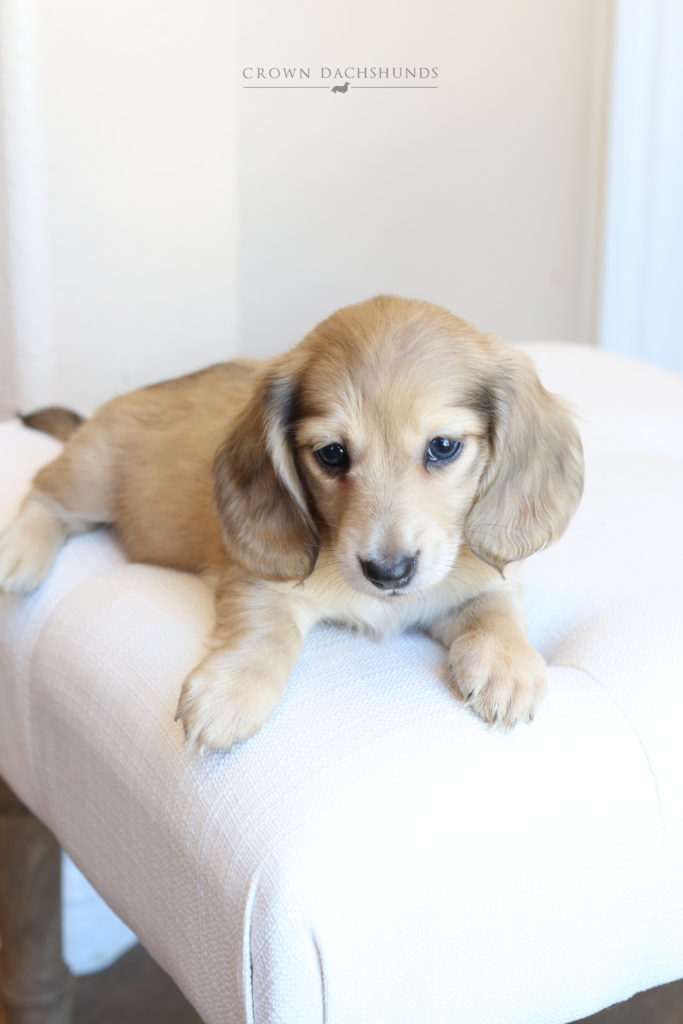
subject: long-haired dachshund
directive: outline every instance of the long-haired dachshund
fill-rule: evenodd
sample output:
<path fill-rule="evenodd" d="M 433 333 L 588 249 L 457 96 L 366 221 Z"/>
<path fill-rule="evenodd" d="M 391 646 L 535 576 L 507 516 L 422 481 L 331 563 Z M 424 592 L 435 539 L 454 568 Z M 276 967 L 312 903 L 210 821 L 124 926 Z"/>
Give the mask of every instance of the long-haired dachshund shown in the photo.
<path fill-rule="evenodd" d="M 228 363 L 115 398 L 74 431 L 59 456 L 39 471 L 18 516 L 0 539 L 0 587 L 20 595 L 40 585 L 65 539 L 101 524 L 115 524 L 129 558 L 207 574 L 215 586 L 216 620 L 207 655 L 184 681 L 178 707 L 190 748 L 231 747 L 256 733 L 276 706 L 310 629 L 323 619 L 383 634 L 416 625 L 443 643 L 449 653 L 450 678 L 456 695 L 487 723 L 506 728 L 532 718 L 545 688 L 545 664 L 528 643 L 513 565 L 561 536 L 578 504 L 583 484 L 582 448 L 576 429 L 564 405 L 541 386 L 529 359 L 435 305 L 383 296 L 336 311 L 292 350 L 265 363 L 245 360 Z"/>

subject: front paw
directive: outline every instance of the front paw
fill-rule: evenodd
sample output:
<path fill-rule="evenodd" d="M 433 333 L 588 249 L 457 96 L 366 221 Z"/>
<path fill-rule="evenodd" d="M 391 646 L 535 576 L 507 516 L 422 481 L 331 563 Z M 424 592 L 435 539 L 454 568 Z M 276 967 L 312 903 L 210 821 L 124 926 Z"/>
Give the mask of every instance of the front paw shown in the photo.
<path fill-rule="evenodd" d="M 541 656 L 520 636 L 500 636 L 493 631 L 474 629 L 463 634 L 453 642 L 450 649 L 449 664 L 450 676 L 458 694 L 466 705 L 487 724 L 507 730 L 522 722 L 532 720 L 545 692 L 546 684 L 546 666 Z"/>
<path fill-rule="evenodd" d="M 186 678 L 181 691 L 175 720 L 182 719 L 186 738 L 186 747 L 200 753 L 208 749 L 230 748 L 254 735 L 263 725 L 279 701 L 283 688 L 264 680 L 263 668 L 245 665 L 240 658 L 225 651 L 218 651 L 204 659 Z"/>

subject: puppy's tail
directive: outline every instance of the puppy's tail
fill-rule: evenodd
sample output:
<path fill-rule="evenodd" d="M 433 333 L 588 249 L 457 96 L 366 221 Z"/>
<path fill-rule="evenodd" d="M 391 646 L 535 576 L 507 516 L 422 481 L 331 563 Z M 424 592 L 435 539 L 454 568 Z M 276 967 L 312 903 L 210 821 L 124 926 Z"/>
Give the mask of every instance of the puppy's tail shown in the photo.
<path fill-rule="evenodd" d="M 84 417 L 77 413 L 68 409 L 60 407 L 46 407 L 25 415 L 19 413 L 18 417 L 26 426 L 50 435 L 61 441 L 66 441 L 84 421 Z"/>

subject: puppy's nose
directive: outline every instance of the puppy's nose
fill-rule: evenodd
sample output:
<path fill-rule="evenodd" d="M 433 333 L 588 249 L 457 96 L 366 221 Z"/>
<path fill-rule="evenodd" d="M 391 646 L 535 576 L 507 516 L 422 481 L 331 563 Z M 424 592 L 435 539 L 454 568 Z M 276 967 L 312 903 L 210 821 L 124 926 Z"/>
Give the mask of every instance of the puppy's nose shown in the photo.
<path fill-rule="evenodd" d="M 414 576 L 417 565 L 417 556 L 400 555 L 391 555 L 381 560 L 368 560 L 360 559 L 361 568 L 366 578 L 379 589 L 386 590 L 391 590 L 404 588 Z"/>

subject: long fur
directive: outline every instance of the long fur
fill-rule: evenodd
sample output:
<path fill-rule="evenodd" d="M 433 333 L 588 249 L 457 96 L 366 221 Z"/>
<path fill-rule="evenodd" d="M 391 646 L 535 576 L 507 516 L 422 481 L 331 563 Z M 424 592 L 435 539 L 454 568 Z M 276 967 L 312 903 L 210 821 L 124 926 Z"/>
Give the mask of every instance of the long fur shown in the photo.
<path fill-rule="evenodd" d="M 290 351 L 263 364 L 243 359 L 115 398 L 84 423 L 53 411 L 33 424 L 48 431 L 52 422 L 69 438 L 60 456 L 40 471 L 18 517 L 0 539 L 0 587 L 24 594 L 40 584 L 65 538 L 102 523 L 115 524 L 129 557 L 207 574 L 216 589 L 216 622 L 206 657 L 184 682 L 178 708 L 191 747 L 229 747 L 257 732 L 277 703 L 309 629 L 324 618 L 380 634 L 418 624 L 447 646 L 453 692 L 485 721 L 506 728 L 532 718 L 545 688 L 545 665 L 528 643 L 513 564 L 559 538 L 580 500 L 583 480 L 582 450 L 576 427 L 563 403 L 543 389 L 528 358 L 429 303 L 382 296 L 335 312 Z M 453 459 L 434 458 L 440 446 L 455 446 Z M 341 460 L 336 466 L 324 463 L 330 452 Z"/>

